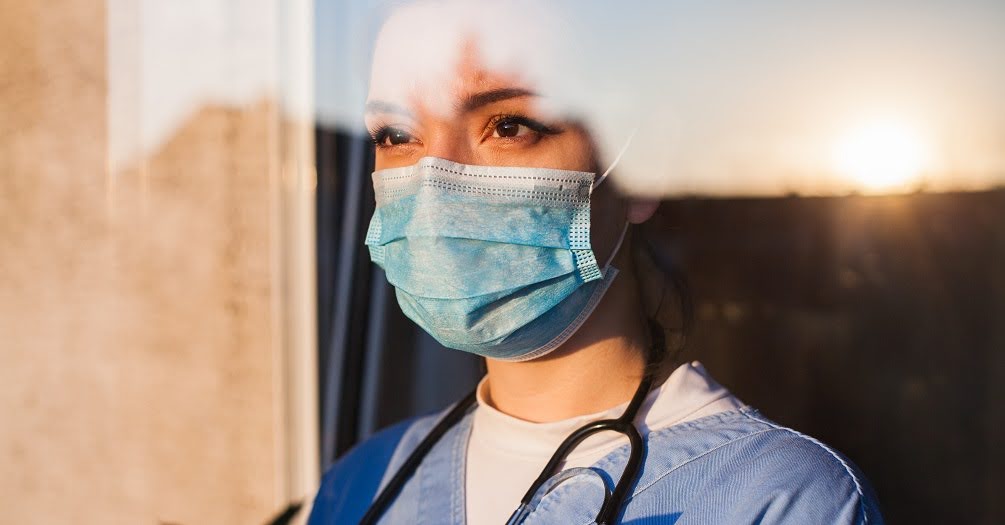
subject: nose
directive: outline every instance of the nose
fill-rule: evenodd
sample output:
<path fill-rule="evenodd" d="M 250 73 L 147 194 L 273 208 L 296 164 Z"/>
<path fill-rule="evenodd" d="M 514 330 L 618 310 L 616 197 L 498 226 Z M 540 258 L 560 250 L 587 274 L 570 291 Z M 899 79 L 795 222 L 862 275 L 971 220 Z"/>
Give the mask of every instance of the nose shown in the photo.
<path fill-rule="evenodd" d="M 465 164 L 477 164 L 476 153 L 473 143 L 461 125 L 453 124 L 440 126 L 427 136 L 425 155 L 441 158 L 454 162 Z"/>

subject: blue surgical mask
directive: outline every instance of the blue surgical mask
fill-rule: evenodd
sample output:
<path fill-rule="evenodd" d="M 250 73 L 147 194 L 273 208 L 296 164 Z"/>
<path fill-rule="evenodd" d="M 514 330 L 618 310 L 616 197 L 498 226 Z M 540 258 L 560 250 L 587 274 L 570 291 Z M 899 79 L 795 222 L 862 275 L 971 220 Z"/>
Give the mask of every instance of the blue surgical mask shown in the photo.
<path fill-rule="evenodd" d="M 500 360 L 521 361 L 539 357 L 559 347 L 584 323 L 618 273 L 610 264 L 617 247 L 602 268 L 598 263 L 590 243 L 590 196 L 594 187 L 594 173 L 537 168 L 464 165 L 428 156 L 412 166 L 377 171 L 373 175 L 377 206 L 366 237 L 372 261 L 383 268 L 404 313 L 444 346 Z"/>

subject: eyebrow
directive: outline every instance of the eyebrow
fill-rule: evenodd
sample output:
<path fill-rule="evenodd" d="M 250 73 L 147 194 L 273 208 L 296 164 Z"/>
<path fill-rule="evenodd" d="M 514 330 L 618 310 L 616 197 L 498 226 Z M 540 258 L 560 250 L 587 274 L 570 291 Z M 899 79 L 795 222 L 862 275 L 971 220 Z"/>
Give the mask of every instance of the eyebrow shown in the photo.
<path fill-rule="evenodd" d="M 521 88 L 501 88 L 472 94 L 465 98 L 461 103 L 456 106 L 460 113 L 468 113 L 490 104 L 515 98 L 534 96 L 538 96 L 536 92 Z M 379 100 L 373 100 L 365 103 L 365 111 L 369 113 L 393 113 L 412 117 L 413 113 L 401 105 Z"/>
<path fill-rule="evenodd" d="M 521 88 L 502 88 L 476 93 L 469 96 L 458 106 L 461 112 L 467 113 L 487 105 L 509 99 L 532 96 L 538 96 L 534 92 Z"/>

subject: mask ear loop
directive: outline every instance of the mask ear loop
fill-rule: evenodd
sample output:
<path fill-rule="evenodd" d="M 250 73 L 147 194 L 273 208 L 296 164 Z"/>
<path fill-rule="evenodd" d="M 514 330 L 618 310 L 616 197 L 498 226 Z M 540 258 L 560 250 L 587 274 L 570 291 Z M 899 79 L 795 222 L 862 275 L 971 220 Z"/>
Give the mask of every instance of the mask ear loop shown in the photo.
<path fill-rule="evenodd" d="M 620 235 L 611 253 L 604 264 L 603 269 L 604 274 L 606 274 L 609 268 L 615 257 L 618 253 L 622 245 L 627 233 L 629 225 L 629 221 L 626 219 Z"/>
<path fill-rule="evenodd" d="M 596 189 L 607 177 L 618 164 L 630 145 L 637 131 L 637 127 L 631 133 L 611 164 L 605 172 L 597 178 L 591 189 Z M 612 252 L 603 266 L 603 271 L 606 275 L 608 269 L 619 251 L 628 231 L 629 222 L 626 218 L 620 235 Z"/>
<path fill-rule="evenodd" d="M 632 130 L 626 141 L 614 159 L 612 163 L 604 173 L 597 178 L 593 185 L 594 189 L 600 186 L 611 172 L 618 164 L 630 145 L 637 131 L 637 128 Z"/>

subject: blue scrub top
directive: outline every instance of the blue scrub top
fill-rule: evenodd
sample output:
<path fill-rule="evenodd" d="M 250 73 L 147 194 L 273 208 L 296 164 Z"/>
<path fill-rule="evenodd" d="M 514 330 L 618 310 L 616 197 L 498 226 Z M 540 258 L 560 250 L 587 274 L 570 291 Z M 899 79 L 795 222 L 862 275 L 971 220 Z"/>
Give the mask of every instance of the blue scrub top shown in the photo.
<path fill-rule="evenodd" d="M 883 524 L 874 493 L 863 476 L 849 460 L 817 440 L 771 422 L 753 408 L 742 408 L 652 431 L 644 439 L 648 443 L 642 471 L 618 523 L 638 525 L 779 523 L 800 524 Z M 308 524 L 357 524 L 372 501 L 442 414 L 402 422 L 385 430 L 354 448 L 324 475 Z M 467 442 L 473 418 L 470 412 L 438 442 L 380 520 L 380 524 L 465 524 L 464 474 Z M 592 524 L 608 491 L 612 490 L 628 458 L 630 448 L 626 444 L 588 468 L 571 468 L 555 474 L 538 492 L 523 524 Z"/>

